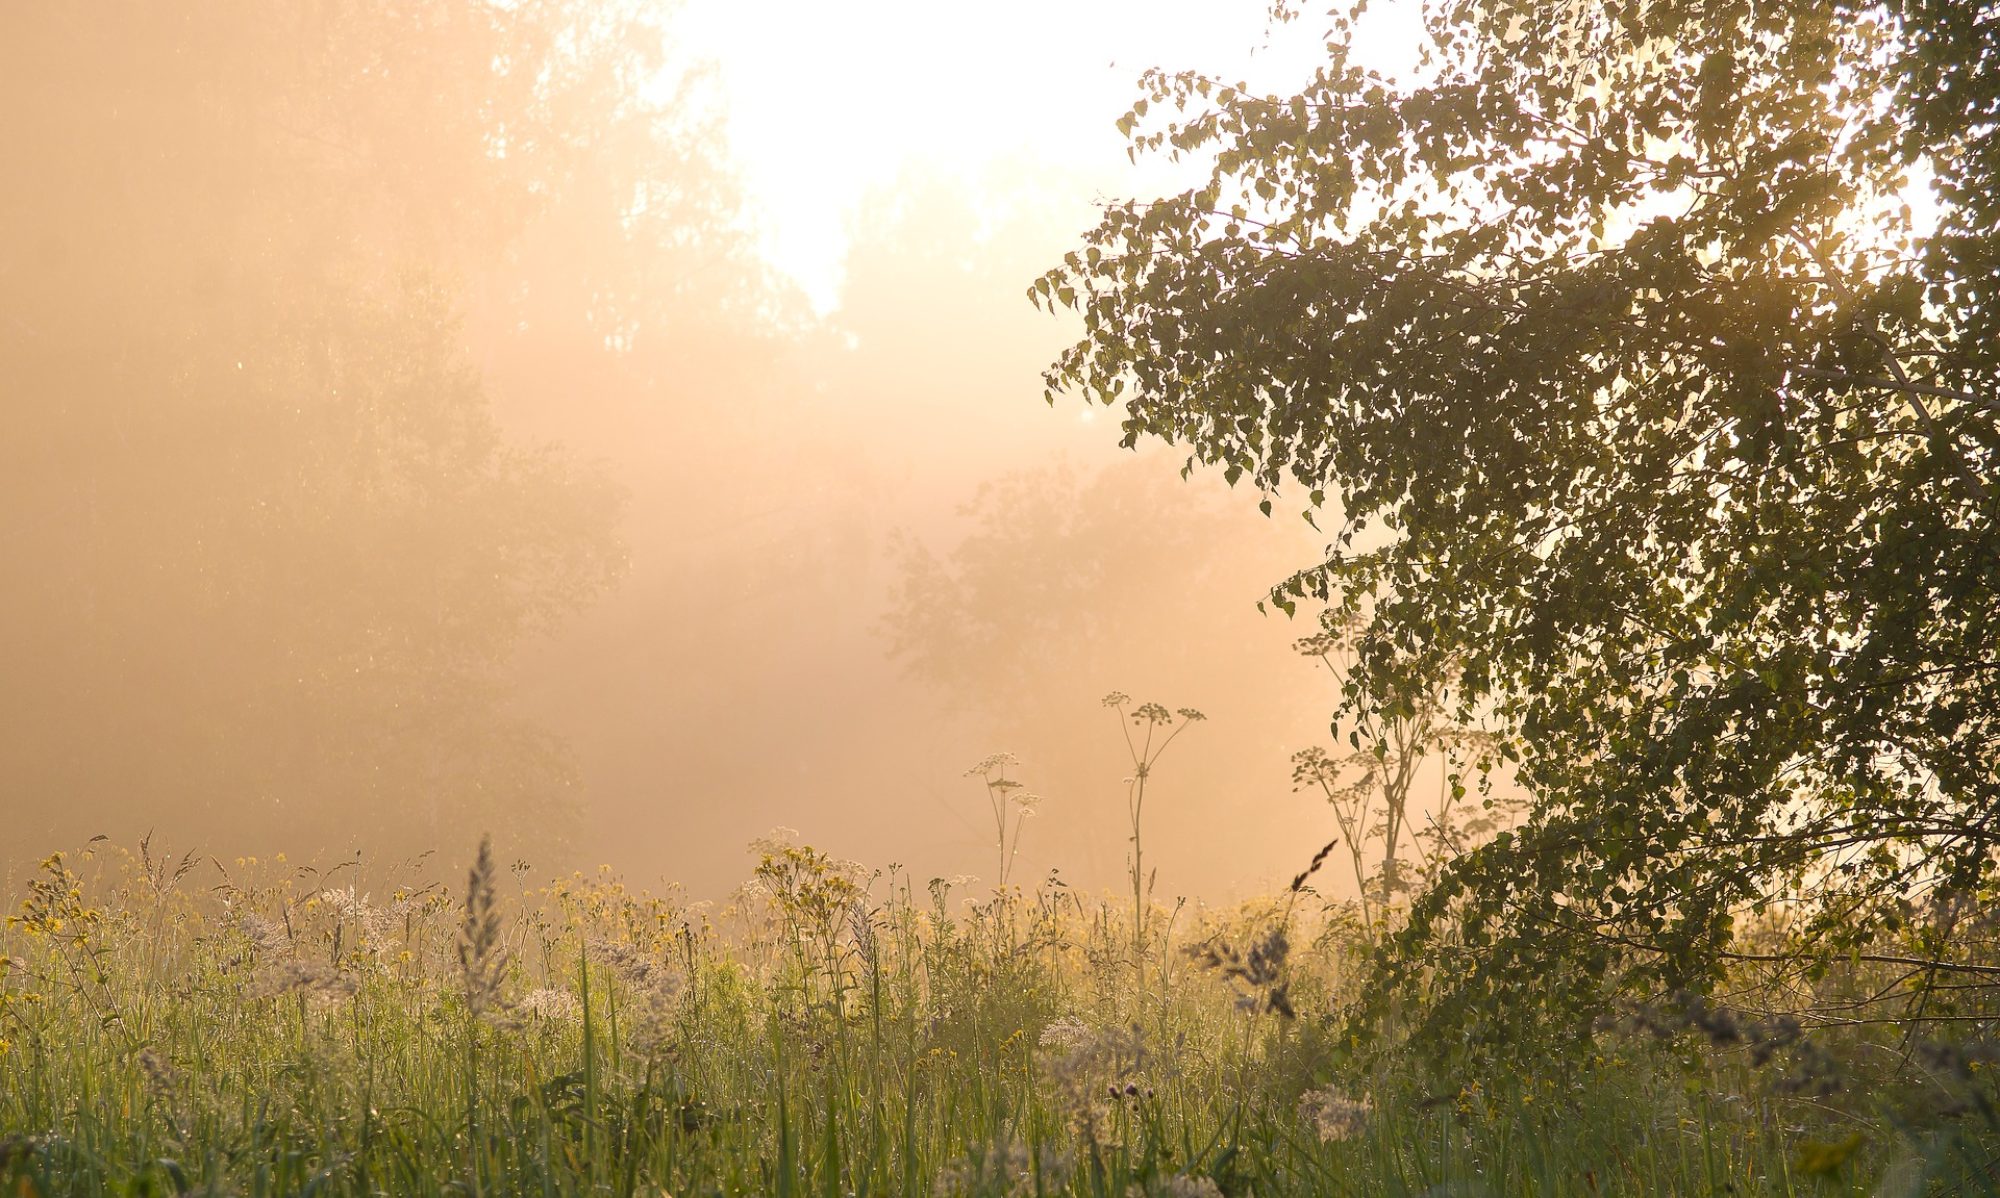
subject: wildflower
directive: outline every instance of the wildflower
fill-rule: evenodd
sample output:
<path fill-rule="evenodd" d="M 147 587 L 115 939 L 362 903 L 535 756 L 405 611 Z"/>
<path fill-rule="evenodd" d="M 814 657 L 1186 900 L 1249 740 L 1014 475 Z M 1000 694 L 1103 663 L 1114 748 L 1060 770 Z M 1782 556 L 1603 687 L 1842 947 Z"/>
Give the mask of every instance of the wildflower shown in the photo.
<path fill-rule="evenodd" d="M 1002 751 L 991 754 L 977 762 L 964 773 L 965 777 L 983 777 L 998 771 L 1003 771 L 1006 766 L 1018 764 L 1018 759 L 1014 753 Z M 1008 785 L 1018 785 L 1016 782 Z"/>
<path fill-rule="evenodd" d="M 91 929 L 101 922 L 103 913 L 84 904 L 81 879 L 65 865 L 63 853 L 54 853 L 41 862 L 41 875 L 29 883 L 29 897 L 20 904 L 21 914 L 8 917 L 6 925 L 19 927 L 32 939 L 62 939 L 79 949 L 87 946 Z"/>
<path fill-rule="evenodd" d="M 247 911 L 236 912 L 232 923 L 249 941 L 253 950 L 260 954 L 275 953 L 289 948 L 288 939 L 282 929 L 274 922 Z"/>
<path fill-rule="evenodd" d="M 647 953 L 632 945 L 600 941 L 591 945 L 596 957 L 607 966 L 625 987 L 626 993 L 621 1009 L 621 1020 L 626 1040 L 643 1057 L 670 1039 L 683 986 L 680 976 Z"/>
<path fill-rule="evenodd" d="M 788 849 L 794 847 L 800 834 L 796 829 L 784 826 L 772 828 L 765 836 L 751 840 L 750 851 L 760 858 L 779 857 Z"/>
<path fill-rule="evenodd" d="M 566 989 L 544 987 L 531 990 L 521 998 L 517 1006 L 520 1013 L 529 1018 L 552 1023 L 568 1023 L 577 1021 L 580 1017 L 580 1005 L 575 995 Z"/>
<path fill-rule="evenodd" d="M 1050 1022 L 1042 1031 L 1039 1042 L 1042 1049 L 1060 1052 L 1074 1051 L 1089 1041 L 1091 1033 L 1086 1024 L 1075 1015 L 1064 1015 Z"/>
<path fill-rule="evenodd" d="M 1180 1174 L 1167 1179 L 1154 1191 L 1158 1198 L 1223 1198 L 1223 1193 L 1215 1181 L 1207 1176 Z M 1134 1185 L 1127 1188 L 1128 1198 L 1144 1198 L 1145 1192 L 1141 1187 Z"/>
<path fill-rule="evenodd" d="M 946 1166 L 941 1172 L 934 1187 L 936 1198 L 969 1198 L 973 1196 L 1004 1195 L 1008 1198 L 1028 1198 L 1036 1194 L 1058 1192 L 1072 1169 L 1072 1162 L 1067 1154 L 1045 1149 L 1037 1153 L 1013 1137 L 1003 1135 L 992 1144 L 975 1146 L 969 1155 Z"/>
<path fill-rule="evenodd" d="M 1470 1117 L 1475 1112 L 1475 1106 L 1479 1101 L 1482 1089 L 1476 1079 L 1462 1086 L 1455 1103 L 1455 1109 L 1460 1116 Z"/>
<path fill-rule="evenodd" d="M 1072 1017 L 1054 1022 L 1043 1032 L 1042 1043 L 1046 1056 L 1044 1072 L 1059 1103 L 1074 1125 L 1087 1134 L 1093 1134 L 1104 1098 L 1120 1101 L 1132 1079 L 1145 1074 L 1153 1058 L 1140 1025 L 1090 1030 Z"/>
<path fill-rule="evenodd" d="M 774 914 L 781 916 L 799 933 L 817 942 L 832 943 L 852 903 L 865 893 L 866 871 L 857 863 L 836 858 L 807 846 L 786 846 L 762 856 L 743 892 L 768 900 Z"/>
<path fill-rule="evenodd" d="M 1301 1118 L 1315 1129 L 1322 1143 L 1353 1139 L 1365 1130 L 1372 1107 L 1372 1100 L 1366 1097 L 1357 1100 L 1349 1098 L 1330 1085 L 1303 1094 L 1298 1105 Z"/>
<path fill-rule="evenodd" d="M 370 895 L 357 895 L 355 886 L 350 885 L 343 889 L 329 889 L 320 891 L 318 898 L 341 918 L 355 920 L 366 925 L 375 918 L 376 910 L 369 902 Z"/>

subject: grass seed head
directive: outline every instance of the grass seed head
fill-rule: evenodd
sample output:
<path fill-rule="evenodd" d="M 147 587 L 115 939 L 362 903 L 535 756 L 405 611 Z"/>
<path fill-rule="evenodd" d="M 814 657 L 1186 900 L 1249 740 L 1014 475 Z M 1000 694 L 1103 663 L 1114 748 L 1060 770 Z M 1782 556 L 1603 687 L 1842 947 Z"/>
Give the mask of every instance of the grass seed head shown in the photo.
<path fill-rule="evenodd" d="M 482 838 L 476 859 L 470 871 L 457 948 L 464 998 L 475 1017 L 502 1007 L 502 986 L 508 955 L 502 943 L 501 919 L 498 911 L 494 864 L 490 835 Z"/>

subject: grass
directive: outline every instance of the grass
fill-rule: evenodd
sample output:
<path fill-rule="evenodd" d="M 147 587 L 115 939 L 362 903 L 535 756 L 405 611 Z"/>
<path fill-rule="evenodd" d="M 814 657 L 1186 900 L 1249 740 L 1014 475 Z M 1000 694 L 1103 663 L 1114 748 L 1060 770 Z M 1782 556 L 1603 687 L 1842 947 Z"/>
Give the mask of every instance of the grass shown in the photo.
<path fill-rule="evenodd" d="M 464 890 L 410 877 L 371 893 L 333 874 L 272 862 L 169 862 L 105 848 L 45 865 L 0 942 L 0 1195 L 479 1195 L 1284 1195 L 1904 1194 L 1993 1191 L 1991 1119 L 1900 1123 L 1867 1104 L 1789 1091 L 1736 1053 L 1682 1038 L 1606 1034 L 1586 1057 L 1484 1078 L 1459 1078 L 1367 1045 L 1333 1013 L 1351 998 L 1353 947 L 1340 922 L 1267 904 L 1182 919 L 1139 961 L 1128 905 L 1055 887 L 972 896 L 898 873 L 871 875 L 797 844 L 766 843 L 751 883 L 726 907 L 635 893 L 607 874 L 537 883 L 484 851 Z"/>

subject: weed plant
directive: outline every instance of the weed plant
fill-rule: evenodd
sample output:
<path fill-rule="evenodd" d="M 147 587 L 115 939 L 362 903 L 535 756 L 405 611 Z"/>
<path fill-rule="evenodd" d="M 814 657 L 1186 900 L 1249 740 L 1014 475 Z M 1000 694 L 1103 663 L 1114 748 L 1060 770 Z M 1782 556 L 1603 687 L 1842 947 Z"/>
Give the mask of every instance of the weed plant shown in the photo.
<path fill-rule="evenodd" d="M 1723 1025 L 1712 1007 L 1642 1012 L 1502 1075 L 1467 1076 L 1411 1059 L 1340 1018 L 1362 973 L 1354 912 L 1295 892 L 1283 901 L 1157 920 L 1151 959 L 1134 962 L 1135 917 L 1122 898 L 1084 896 L 1057 883 L 973 895 L 899 871 L 872 873 L 787 839 L 760 843 L 750 882 L 724 906 L 636 892 L 608 873 L 542 881 L 482 845 L 460 888 L 413 873 L 364 889 L 359 868 L 322 872 L 278 861 L 165 861 L 103 845 L 46 861 L 0 939 L 0 1188 L 3 1195 L 1004 1195 L 1415 1195 L 1776 1194 L 1993 1192 L 1994 1130 L 1990 1062 L 1975 1049 L 1919 1062 L 1956 1110 L 1905 1101 L 1917 1082 L 1829 1088 L 1799 1071 L 1833 1073 L 1833 1049 L 1799 1047 L 1811 1037 Z"/>

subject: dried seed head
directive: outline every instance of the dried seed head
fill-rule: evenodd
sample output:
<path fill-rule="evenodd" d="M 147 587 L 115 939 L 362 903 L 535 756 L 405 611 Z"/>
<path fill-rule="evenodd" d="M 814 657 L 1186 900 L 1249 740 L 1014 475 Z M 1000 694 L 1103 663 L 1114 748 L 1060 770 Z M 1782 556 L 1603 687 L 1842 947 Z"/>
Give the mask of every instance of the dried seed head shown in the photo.
<path fill-rule="evenodd" d="M 501 922 L 497 907 L 494 860 L 489 835 L 482 838 L 476 859 L 470 871 L 457 948 L 465 1001 L 475 1017 L 502 1007 L 501 989 L 508 955 L 501 942 Z"/>
<path fill-rule="evenodd" d="M 137 1061 L 144 1076 L 144 1086 L 149 1097 L 159 1101 L 170 1099 L 179 1075 L 155 1050 L 149 1047 L 139 1052 Z"/>
<path fill-rule="evenodd" d="M 1014 753 L 1004 751 L 991 754 L 977 762 L 964 773 L 966 777 L 984 776 L 1018 763 L 1018 759 Z"/>
<path fill-rule="evenodd" d="M 1303 1120 L 1314 1128 L 1322 1142 L 1343 1141 L 1355 1138 L 1365 1130 L 1372 1110 L 1372 1100 L 1366 1097 L 1356 1100 L 1348 1097 L 1331 1085 L 1302 1094 L 1298 1110 Z"/>

